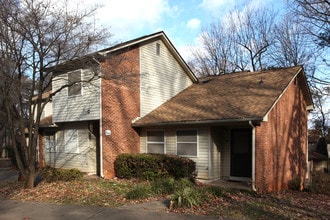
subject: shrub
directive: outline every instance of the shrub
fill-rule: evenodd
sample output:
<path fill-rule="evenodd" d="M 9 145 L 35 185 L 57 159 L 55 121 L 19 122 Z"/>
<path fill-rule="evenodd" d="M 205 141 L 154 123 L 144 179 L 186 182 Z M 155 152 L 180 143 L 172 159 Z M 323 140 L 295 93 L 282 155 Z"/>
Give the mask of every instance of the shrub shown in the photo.
<path fill-rule="evenodd" d="M 169 155 L 165 158 L 165 163 L 166 169 L 170 175 L 174 177 L 176 179 L 184 178 L 188 178 L 190 181 L 194 181 L 197 175 L 195 162 L 191 160 L 191 159 L 173 155 Z"/>
<path fill-rule="evenodd" d="M 46 167 L 41 170 L 40 173 L 43 178 L 44 179 L 48 182 L 65 181 L 81 180 L 83 178 L 83 174 L 80 170 L 76 169 L 58 169 L 50 167 Z"/>
<path fill-rule="evenodd" d="M 210 193 L 212 195 L 216 197 L 223 197 L 225 195 L 226 191 L 225 189 L 218 186 L 208 186 L 204 188 L 204 190 L 206 193 Z"/>
<path fill-rule="evenodd" d="M 129 154 L 120 154 L 116 159 L 114 163 L 115 171 L 117 177 L 122 178 L 131 179 L 131 178 L 133 174 L 132 168 L 132 164 L 131 159 L 132 161 L 132 156 Z"/>
<path fill-rule="evenodd" d="M 296 177 L 297 178 L 293 178 L 290 182 L 289 180 L 288 187 L 290 190 L 299 191 L 301 190 L 301 182 L 300 178 Z"/>
<path fill-rule="evenodd" d="M 182 179 L 178 179 L 175 184 L 175 189 L 174 189 L 175 191 L 178 190 L 188 187 L 193 187 L 194 185 L 193 181 L 192 183 L 188 178 L 180 178 Z"/>
<path fill-rule="evenodd" d="M 172 178 L 166 178 L 162 179 L 158 179 L 151 182 L 151 188 L 152 192 L 153 192 L 157 195 L 171 194 L 172 193 L 175 191 L 175 188 L 177 181 L 176 181 Z"/>
<path fill-rule="evenodd" d="M 124 178 L 128 179 L 133 178 L 138 178 L 146 180 L 153 180 L 166 177 L 172 177 L 176 179 L 184 178 L 188 178 L 192 181 L 196 176 L 196 166 L 195 162 L 187 158 L 180 157 L 175 155 L 157 154 L 120 154 L 116 159 L 114 163 L 116 176 L 120 178 Z"/>
<path fill-rule="evenodd" d="M 329 173 L 313 172 L 312 175 L 312 181 L 309 187 L 310 188 L 304 189 L 306 190 L 314 193 L 318 193 L 328 195 L 330 195 L 330 175 Z"/>
<path fill-rule="evenodd" d="M 202 195 L 200 191 L 193 187 L 185 187 L 185 188 L 178 190 L 172 195 L 171 200 L 172 207 L 175 208 L 185 207 L 192 208 L 192 207 L 200 205 L 202 202 Z"/>
<path fill-rule="evenodd" d="M 126 194 L 126 198 L 129 199 L 144 199 L 150 197 L 152 193 L 150 185 L 144 184 L 138 184 L 131 190 Z"/>

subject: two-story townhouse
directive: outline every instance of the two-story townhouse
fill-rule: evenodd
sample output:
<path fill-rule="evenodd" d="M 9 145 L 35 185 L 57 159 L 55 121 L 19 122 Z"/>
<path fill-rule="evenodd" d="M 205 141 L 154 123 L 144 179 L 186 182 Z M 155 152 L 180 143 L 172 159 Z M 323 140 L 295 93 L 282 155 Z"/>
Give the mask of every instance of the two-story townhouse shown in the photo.
<path fill-rule="evenodd" d="M 153 34 L 122 43 L 61 65 L 53 69 L 52 90 L 56 91 L 63 87 L 65 87 L 52 98 L 52 116 L 46 117 L 52 121 L 47 123 L 45 118 L 43 122 L 42 136 L 40 140 L 40 161 L 45 164 L 61 168 L 78 168 L 83 171 L 92 174 L 96 174 L 106 178 L 114 178 L 114 161 L 117 155 L 123 153 L 140 153 L 140 140 L 138 130 L 131 126 L 133 120 L 145 115 L 197 81 L 196 78 L 163 31 Z M 79 82 L 71 86 L 65 86 L 74 82 Z"/>
<path fill-rule="evenodd" d="M 195 161 L 199 179 L 212 180 L 221 179 L 250 182 L 252 189 L 260 191 L 269 191 L 286 189 L 291 180 L 297 178 L 304 182 L 307 168 L 307 115 L 313 104 L 302 66 L 281 68 L 263 71 L 226 74 L 198 80 L 163 31 L 122 43 L 61 65 L 53 69 L 52 91 L 63 89 L 52 98 L 52 114 L 43 128 L 40 140 L 40 160 L 49 165 L 62 168 L 78 168 L 85 172 L 108 178 L 114 177 L 114 161 L 118 154 L 125 153 L 157 153 L 174 154 L 190 158 Z M 64 86 L 78 82 L 69 87 Z"/>

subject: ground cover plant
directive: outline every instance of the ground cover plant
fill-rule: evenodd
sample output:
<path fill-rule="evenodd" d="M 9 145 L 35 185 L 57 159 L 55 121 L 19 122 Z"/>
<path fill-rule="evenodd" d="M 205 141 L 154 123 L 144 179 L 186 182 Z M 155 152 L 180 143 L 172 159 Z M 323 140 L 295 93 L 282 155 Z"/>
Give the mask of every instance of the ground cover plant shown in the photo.
<path fill-rule="evenodd" d="M 323 191 L 313 192 L 312 188 L 309 192 L 291 191 L 276 193 L 260 194 L 245 190 L 232 189 L 202 184 L 195 184 L 187 179 L 164 178 L 151 181 L 132 179 L 128 180 L 120 179 L 105 180 L 96 177 L 94 178 L 86 177 L 80 180 L 80 178 L 68 181 L 42 181 L 34 189 L 24 189 L 23 184 L 16 181 L 12 181 L 0 182 L 0 199 L 11 199 L 31 201 L 47 202 L 61 204 L 75 204 L 92 206 L 115 207 L 132 204 L 164 199 L 171 200 L 169 208 L 164 207 L 163 211 L 201 215 L 219 216 L 228 218 L 247 219 L 330 219 L 330 197 L 328 188 L 324 187 L 330 184 L 329 174 L 326 174 L 321 182 L 323 186 Z"/>

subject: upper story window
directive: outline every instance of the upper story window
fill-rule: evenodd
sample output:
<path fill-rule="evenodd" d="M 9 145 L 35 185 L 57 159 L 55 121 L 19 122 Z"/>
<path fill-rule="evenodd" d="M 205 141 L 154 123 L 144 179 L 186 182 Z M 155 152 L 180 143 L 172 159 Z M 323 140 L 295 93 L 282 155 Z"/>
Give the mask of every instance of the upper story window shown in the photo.
<path fill-rule="evenodd" d="M 72 96 L 81 95 L 82 90 L 81 79 L 81 70 L 75 70 L 77 71 L 69 72 L 68 75 L 68 84 L 72 86 L 69 86 L 68 88 L 68 96 Z"/>
<path fill-rule="evenodd" d="M 165 146 L 164 131 L 147 131 L 147 152 L 150 153 L 158 153 L 162 154 L 165 153 Z"/>
<path fill-rule="evenodd" d="M 160 44 L 158 43 L 156 43 L 156 55 L 160 56 L 158 55 L 160 55 Z"/>
<path fill-rule="evenodd" d="M 197 137 L 197 130 L 179 130 L 176 132 L 177 136 L 177 155 L 184 156 L 196 156 L 197 158 L 197 148 L 198 144 Z"/>

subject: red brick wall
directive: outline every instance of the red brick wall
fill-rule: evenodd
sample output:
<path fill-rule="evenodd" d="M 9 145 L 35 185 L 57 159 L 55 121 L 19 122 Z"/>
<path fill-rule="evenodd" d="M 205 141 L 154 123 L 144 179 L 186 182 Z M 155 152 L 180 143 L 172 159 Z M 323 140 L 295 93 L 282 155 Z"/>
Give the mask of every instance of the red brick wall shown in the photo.
<path fill-rule="evenodd" d="M 306 103 L 304 99 L 301 87 L 302 83 L 300 77 L 302 77 L 300 74 L 295 82 L 292 83 L 269 114 L 267 122 L 262 122 L 261 125 L 256 127 L 256 158 L 255 183 L 258 191 L 279 191 L 288 188 L 288 182 L 294 178 L 299 178 L 304 182 L 307 167 L 306 162 L 307 140 L 307 118 Z"/>
<path fill-rule="evenodd" d="M 138 133 L 132 128 L 131 124 L 132 120 L 139 116 L 140 112 L 139 74 L 139 48 L 133 48 L 125 52 L 108 58 L 101 66 L 101 71 L 104 78 L 102 78 L 102 146 L 103 174 L 106 179 L 112 178 L 115 176 L 114 167 L 114 163 L 116 156 L 122 153 L 138 153 L 140 148 Z M 111 136 L 105 136 L 105 130 L 111 130 Z"/>

